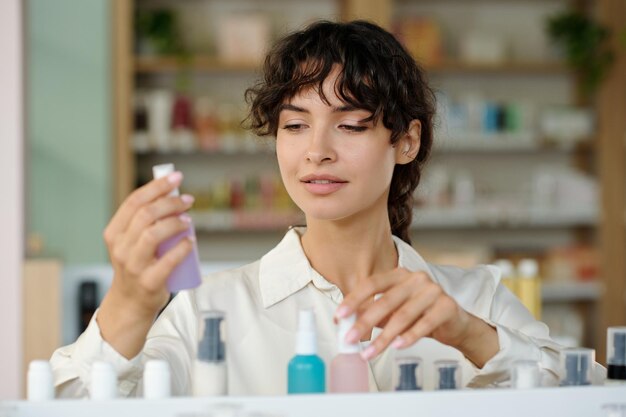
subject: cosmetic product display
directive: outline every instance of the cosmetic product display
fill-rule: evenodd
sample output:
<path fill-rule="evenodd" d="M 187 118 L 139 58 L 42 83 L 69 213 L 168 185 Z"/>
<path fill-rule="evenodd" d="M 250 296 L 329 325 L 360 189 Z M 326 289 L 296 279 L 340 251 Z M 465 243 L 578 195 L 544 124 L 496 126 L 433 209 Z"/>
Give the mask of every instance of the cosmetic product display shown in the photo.
<path fill-rule="evenodd" d="M 113 367 L 111 364 L 107 362 L 97 361 L 92 364 L 91 376 L 90 397 L 93 400 L 107 400 L 117 398 L 117 376 Z"/>
<path fill-rule="evenodd" d="M 449 390 L 460 389 L 461 385 L 461 368 L 459 362 L 455 360 L 439 360 L 434 363 L 436 381 L 435 388 L 439 390 Z"/>
<path fill-rule="evenodd" d="M 332 360 L 330 370 L 330 392 L 337 393 L 369 392 L 368 368 L 368 364 L 360 355 L 358 343 L 346 343 L 346 335 L 353 326 L 356 320 L 356 315 L 352 315 L 339 321 L 338 342 L 338 355 Z"/>
<path fill-rule="evenodd" d="M 399 357 L 395 359 L 395 364 L 394 391 L 414 391 L 422 389 L 422 362 L 420 358 L 414 357 Z"/>
<path fill-rule="evenodd" d="M 144 398 L 147 399 L 159 399 L 171 397 L 171 375 L 169 365 L 165 360 L 150 360 L 145 365 L 143 376 Z"/>
<path fill-rule="evenodd" d="M 176 292 L 181 290 L 194 288 L 200 285 L 201 281 L 201 273 L 197 245 L 194 239 L 192 252 L 173 270 L 167 281 L 167 287 L 170 292 Z M 195 230 L 191 222 L 188 229 L 170 238 L 159 245 L 156 256 L 161 257 L 168 251 L 179 243 L 183 239 L 192 236 L 195 238 Z M 153 166 L 153 173 L 155 180 L 167 176 L 175 171 L 173 163 Z M 178 196 L 180 192 L 176 189 L 169 194 L 172 196 Z"/>
<path fill-rule="evenodd" d="M 49 401 L 54 399 L 54 391 L 52 370 L 49 362 L 44 360 L 35 360 L 30 362 L 27 377 L 27 400 L 36 402 L 43 401 Z"/>
<path fill-rule="evenodd" d="M 518 279 L 516 285 L 518 292 L 518 296 L 522 302 L 538 321 L 541 317 L 541 282 L 539 276 L 539 269 L 537 261 L 533 259 L 522 259 L 518 265 Z"/>
<path fill-rule="evenodd" d="M 561 351 L 560 359 L 561 369 L 561 386 L 578 386 L 591 385 L 592 381 L 592 370 L 595 360 L 595 350 L 586 348 L 569 348 Z"/>
<path fill-rule="evenodd" d="M 626 327 L 609 327 L 607 334 L 607 385 L 620 384 L 626 384 Z"/>
<path fill-rule="evenodd" d="M 541 387 L 541 370 L 538 362 L 530 360 L 519 360 L 514 362 L 511 372 L 511 387 L 517 389 L 526 389 Z"/>
<path fill-rule="evenodd" d="M 221 311 L 212 310 L 202 312 L 199 325 L 199 335 L 196 359 L 193 366 L 193 395 L 197 397 L 227 395 L 227 373 L 226 354 L 225 313 Z"/>
<path fill-rule="evenodd" d="M 323 361 L 317 354 L 317 339 L 315 323 L 315 316 L 313 310 L 308 309 L 304 310 L 300 310 L 296 343 L 296 354 L 291 360 L 288 365 L 288 394 L 321 393 L 325 392 L 325 365 Z"/>

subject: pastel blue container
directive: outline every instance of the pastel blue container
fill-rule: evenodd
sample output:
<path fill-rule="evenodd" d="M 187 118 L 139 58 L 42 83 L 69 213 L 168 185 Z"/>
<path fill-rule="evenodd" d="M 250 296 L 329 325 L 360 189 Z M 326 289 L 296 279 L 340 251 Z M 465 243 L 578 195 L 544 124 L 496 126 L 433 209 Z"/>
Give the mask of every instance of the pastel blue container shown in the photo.
<path fill-rule="evenodd" d="M 325 374 L 325 365 L 322 359 L 316 355 L 296 355 L 290 361 L 288 367 L 288 394 L 323 393 L 326 391 Z"/>

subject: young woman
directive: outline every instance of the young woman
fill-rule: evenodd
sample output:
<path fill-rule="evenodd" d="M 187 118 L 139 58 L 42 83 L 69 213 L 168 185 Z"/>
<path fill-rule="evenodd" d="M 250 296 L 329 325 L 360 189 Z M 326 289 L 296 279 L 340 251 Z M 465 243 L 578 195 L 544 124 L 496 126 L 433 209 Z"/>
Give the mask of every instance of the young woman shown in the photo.
<path fill-rule="evenodd" d="M 179 293 L 155 322 L 155 317 L 170 297 L 164 284 L 173 267 L 189 253 L 192 243 L 184 240 L 161 259 L 154 258 L 157 244 L 188 227 L 188 216 L 177 216 L 192 207 L 192 196 L 168 197 L 168 193 L 183 181 L 180 172 L 147 184 L 128 196 L 103 233 L 114 269 L 114 280 L 101 306 L 85 333 L 72 345 L 59 349 L 52 358 L 58 396 L 78 397 L 87 395 L 91 365 L 96 359 L 111 362 L 118 373 L 120 395 L 139 395 L 143 365 L 147 359 L 167 359 L 173 372 L 173 392 L 179 395 L 189 395 L 199 312 L 205 309 L 225 310 L 228 324 L 228 390 L 231 395 L 286 394 L 286 366 L 293 354 L 299 308 L 316 309 L 320 355 L 329 363 L 338 348 L 334 320 L 357 312 L 358 321 L 346 338 L 361 343 L 363 357 L 369 360 L 371 390 L 391 390 L 394 351 L 424 357 L 426 389 L 433 382 L 431 362 L 440 358 L 461 360 L 464 386 L 486 386 L 506 383 L 512 363 L 519 358 L 540 361 L 547 384 L 557 381 L 558 346 L 550 340 L 547 327 L 538 321 L 499 282 L 499 273 L 487 265 L 468 270 L 430 265 L 410 246 L 409 231 L 414 193 L 433 140 L 434 97 L 415 62 L 391 34 L 367 22 L 336 23 L 318 22 L 279 41 L 266 57 L 263 80 L 246 93 L 251 103 L 250 124 L 259 135 L 275 135 L 278 164 L 286 189 L 306 216 L 306 227 L 291 229 L 274 249 L 252 264 L 206 277 L 200 288 Z"/>

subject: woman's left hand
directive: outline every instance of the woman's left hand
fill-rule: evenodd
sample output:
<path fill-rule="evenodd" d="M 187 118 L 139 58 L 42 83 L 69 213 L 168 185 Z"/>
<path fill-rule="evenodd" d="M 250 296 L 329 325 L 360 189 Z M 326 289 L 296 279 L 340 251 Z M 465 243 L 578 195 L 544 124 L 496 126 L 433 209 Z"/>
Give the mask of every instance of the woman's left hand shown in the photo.
<path fill-rule="evenodd" d="M 467 312 L 424 272 L 411 272 L 401 267 L 387 273 L 373 276 L 360 282 L 357 288 L 347 295 L 337 310 L 336 317 L 343 318 L 357 312 L 357 320 L 353 328 L 346 336 L 347 342 L 357 342 L 364 335 L 369 335 L 373 327 L 382 327 L 383 331 L 362 354 L 367 361 L 382 352 L 390 345 L 395 348 L 403 348 L 411 346 L 423 337 L 431 337 L 440 342 L 458 349 L 475 364 L 480 367 L 499 350 L 497 332 L 488 324 Z M 379 294 L 379 298 L 372 302 L 373 298 Z"/>

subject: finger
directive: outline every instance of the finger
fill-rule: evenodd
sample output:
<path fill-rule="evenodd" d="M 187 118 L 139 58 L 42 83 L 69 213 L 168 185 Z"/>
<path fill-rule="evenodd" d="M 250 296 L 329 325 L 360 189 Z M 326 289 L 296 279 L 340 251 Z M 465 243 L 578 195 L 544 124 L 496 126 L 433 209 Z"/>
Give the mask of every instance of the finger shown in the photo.
<path fill-rule="evenodd" d="M 353 327 L 346 335 L 346 341 L 349 343 L 355 343 L 361 339 L 362 335 L 371 332 L 372 328 L 385 319 L 407 300 L 411 295 L 413 290 L 410 286 L 410 279 L 390 289 L 374 302 L 370 303 L 368 307 L 364 309 L 357 315 L 357 319 Z"/>
<path fill-rule="evenodd" d="M 381 274 L 376 274 L 371 276 L 358 282 L 358 287 L 345 297 L 335 313 L 335 318 L 339 319 L 347 317 L 357 310 L 361 304 L 372 298 L 377 294 L 382 293 L 405 277 L 411 273 L 403 268 L 397 268 L 391 271 Z"/>
<path fill-rule="evenodd" d="M 173 216 L 160 221 L 144 230 L 141 234 L 138 240 L 131 250 L 131 257 L 128 263 L 128 270 L 135 275 L 139 275 L 147 265 L 153 263 L 158 246 L 168 239 L 188 229 L 191 221 L 188 215 L 182 215 L 180 216 Z"/>
<path fill-rule="evenodd" d="M 437 328 L 448 321 L 453 317 L 456 307 L 456 302 L 450 297 L 445 295 L 437 299 L 439 300 L 412 326 L 404 332 L 393 342 L 392 346 L 399 349 L 410 346 L 417 342 L 420 338 L 428 336 L 434 332 Z"/>
<path fill-rule="evenodd" d="M 165 253 L 165 255 L 155 262 L 150 265 L 140 279 L 144 288 L 150 291 L 157 292 L 163 290 L 166 284 L 167 279 L 175 268 L 179 265 L 192 250 L 195 238 L 190 237 L 181 240 L 181 241 L 171 249 Z"/>
<path fill-rule="evenodd" d="M 176 214 L 183 213 L 191 207 L 194 201 L 194 197 L 186 194 L 179 197 L 169 197 L 161 198 L 149 204 L 145 205 L 136 212 L 131 221 L 126 233 L 126 239 L 133 244 L 147 228 L 158 220 Z"/>
<path fill-rule="evenodd" d="M 425 311 L 434 306 L 442 292 L 441 288 L 434 284 L 425 289 L 416 296 L 410 299 L 405 303 L 396 311 L 392 315 L 382 331 L 378 336 L 362 354 L 364 359 L 369 360 L 384 351 L 398 336 L 415 324 Z"/>
<path fill-rule="evenodd" d="M 111 244 L 114 238 L 126 230 L 134 214 L 144 205 L 152 201 L 169 193 L 179 186 L 183 178 L 182 172 L 176 171 L 169 175 L 160 179 L 151 181 L 133 192 L 126 198 L 111 220 L 104 232 L 104 237 L 107 244 Z"/>

